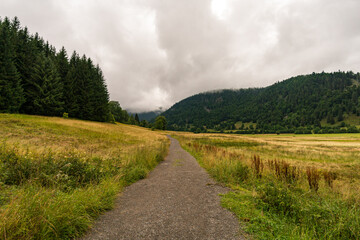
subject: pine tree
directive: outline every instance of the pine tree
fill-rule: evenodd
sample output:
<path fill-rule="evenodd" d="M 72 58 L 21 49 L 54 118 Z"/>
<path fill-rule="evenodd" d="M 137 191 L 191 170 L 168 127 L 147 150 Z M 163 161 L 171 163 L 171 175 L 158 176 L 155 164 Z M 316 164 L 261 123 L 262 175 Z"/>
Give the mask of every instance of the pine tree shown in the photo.
<path fill-rule="evenodd" d="M 16 54 L 14 49 L 13 42 L 14 41 L 13 36 L 11 33 L 11 28 L 9 19 L 5 18 L 0 27 L 0 112 L 9 112 L 11 113 L 19 111 L 20 107 L 24 101 L 23 90 L 21 86 L 21 81 L 20 76 L 16 68 L 15 63 Z"/>
<path fill-rule="evenodd" d="M 21 77 L 21 83 L 24 91 L 25 101 L 21 107 L 19 112 L 30 114 L 32 114 L 33 99 L 26 96 L 32 95 L 30 91 L 33 91 L 33 85 L 31 77 L 33 73 L 35 66 L 35 61 L 40 53 L 39 49 L 38 51 L 36 40 L 30 37 L 27 28 L 23 28 L 18 33 L 18 40 L 16 43 L 16 66 L 18 70 Z"/>
<path fill-rule="evenodd" d="M 55 65 L 51 60 L 43 54 L 41 54 L 36 58 L 35 68 L 32 77 L 33 87 L 34 91 L 32 96 L 33 100 L 32 113 L 35 114 L 51 116 L 60 116 L 63 112 L 63 106 L 64 102 L 62 101 L 63 97 L 63 87 Z"/>
<path fill-rule="evenodd" d="M 77 69 L 79 65 L 80 59 L 76 51 L 74 51 L 70 59 L 69 68 L 68 72 L 64 81 L 64 93 L 65 105 L 65 109 L 64 111 L 68 113 L 70 117 L 73 117 L 78 118 L 79 116 L 78 112 L 79 112 L 80 107 L 77 101 L 76 96 L 81 93 L 79 93 L 77 83 Z"/>
<path fill-rule="evenodd" d="M 58 72 L 62 82 L 65 83 L 66 79 L 66 76 L 69 70 L 69 62 L 68 58 L 67 53 L 64 47 L 62 47 L 62 49 L 56 55 L 56 64 Z"/>
<path fill-rule="evenodd" d="M 140 122 L 138 114 L 136 112 L 135 117 L 136 124 L 139 124 Z"/>
<path fill-rule="evenodd" d="M 111 115 L 109 109 L 109 96 L 103 74 L 99 66 L 95 66 L 91 60 L 84 55 L 81 59 L 75 50 L 69 61 L 64 46 L 57 54 L 55 48 L 48 42 L 43 40 L 37 33 L 33 36 L 29 35 L 27 28 L 21 28 L 19 20 L 15 17 L 11 23 L 7 17 L 0 24 L 0 112 L 18 112 L 19 110 L 24 113 L 57 116 L 61 115 L 64 110 L 69 113 L 70 117 L 99 121 L 111 121 Z M 120 107 L 120 115 L 126 117 Z"/>
<path fill-rule="evenodd" d="M 100 121 L 107 121 L 110 112 L 108 103 L 109 101 L 109 95 L 107 89 L 107 88 L 103 74 L 99 66 L 97 65 L 93 70 L 95 78 L 93 80 L 92 78 L 93 84 L 93 93 L 92 100 L 93 98 L 92 107 L 93 108 L 97 116 L 93 118 L 93 120 Z"/>

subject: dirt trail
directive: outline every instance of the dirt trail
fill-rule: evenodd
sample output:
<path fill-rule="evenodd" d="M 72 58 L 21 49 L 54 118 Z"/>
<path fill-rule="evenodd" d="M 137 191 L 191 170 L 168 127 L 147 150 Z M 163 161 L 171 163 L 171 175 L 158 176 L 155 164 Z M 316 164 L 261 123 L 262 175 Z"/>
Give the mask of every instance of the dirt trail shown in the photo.
<path fill-rule="evenodd" d="M 217 185 L 191 155 L 181 148 L 177 140 L 171 138 L 169 153 L 165 160 L 152 171 L 146 179 L 137 182 L 126 188 L 117 201 L 114 209 L 101 216 L 92 229 L 83 239 L 245 239 L 239 232 L 239 223 L 234 215 L 221 207 L 219 193 L 226 193 L 228 189 Z"/>

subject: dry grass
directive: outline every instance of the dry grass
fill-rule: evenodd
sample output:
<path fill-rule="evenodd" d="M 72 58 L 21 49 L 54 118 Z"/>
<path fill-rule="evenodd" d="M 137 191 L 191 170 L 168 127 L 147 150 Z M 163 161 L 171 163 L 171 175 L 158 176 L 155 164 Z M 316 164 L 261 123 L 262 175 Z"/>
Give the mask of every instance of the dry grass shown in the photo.
<path fill-rule="evenodd" d="M 0 121 L 0 136 L 10 145 L 16 145 L 22 151 L 28 151 L 36 153 L 42 153 L 50 150 L 53 153 L 73 152 L 93 157 L 111 158 L 125 154 L 132 151 L 136 148 L 140 148 L 146 146 L 155 145 L 162 141 L 167 141 L 165 135 L 146 129 L 135 126 L 120 124 L 100 123 L 96 122 L 57 118 L 55 117 L 46 117 L 23 115 L 19 115 L 1 114 Z"/>
<path fill-rule="evenodd" d="M 239 218 L 247 231 L 260 239 L 359 239 L 360 221 L 360 134 L 306 135 L 297 136 L 293 135 L 244 135 L 207 134 L 177 133 L 172 133 L 189 152 L 194 155 L 202 166 L 215 178 L 231 187 L 233 191 L 223 196 L 222 200 L 223 206 L 234 212 Z"/>
<path fill-rule="evenodd" d="M 139 127 L 120 124 L 101 123 L 52 117 L 47 117 L 11 114 L 0 114 L 0 239 L 72 239 L 79 236 L 86 231 L 94 219 L 102 212 L 111 208 L 118 192 L 125 186 L 145 177 L 149 171 L 157 165 L 166 154 L 169 141 L 163 133 Z"/>
<path fill-rule="evenodd" d="M 325 173 L 324 181 L 319 185 L 327 185 L 332 187 L 334 191 L 338 192 L 347 197 L 351 197 L 360 193 L 360 134 L 339 134 L 317 135 L 240 135 L 218 134 L 204 134 L 182 133 L 175 132 L 176 136 L 182 138 L 184 142 L 197 142 L 210 145 L 214 145 L 227 156 L 231 155 L 236 156 L 244 163 L 249 166 L 254 164 L 254 155 L 258 156 L 265 161 L 272 161 L 274 160 L 283 161 L 297 168 L 305 174 L 308 168 L 313 168 L 318 169 L 321 174 Z M 210 154 L 206 156 L 215 161 L 219 160 L 219 153 L 216 153 L 213 158 Z M 269 165 L 263 170 L 269 173 Z M 226 159 L 229 157 L 225 157 L 221 159 Z M 332 175 L 336 175 L 335 179 Z"/>

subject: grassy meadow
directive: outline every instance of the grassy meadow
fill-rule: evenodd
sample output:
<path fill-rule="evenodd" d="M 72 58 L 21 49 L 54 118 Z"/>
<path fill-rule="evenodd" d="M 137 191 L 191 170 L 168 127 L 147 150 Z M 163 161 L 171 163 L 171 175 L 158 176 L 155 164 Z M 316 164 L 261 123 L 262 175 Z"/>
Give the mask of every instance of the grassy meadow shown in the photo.
<path fill-rule="evenodd" d="M 71 239 L 81 236 L 89 227 L 100 213 L 111 208 L 117 195 L 123 187 L 145 177 L 166 155 L 169 143 L 168 139 L 161 133 L 138 127 L 120 124 L 113 124 L 49 117 L 9 114 L 0 114 L 0 239 Z"/>
<path fill-rule="evenodd" d="M 199 162 L 214 178 L 232 188 L 231 192 L 222 196 L 222 205 L 235 213 L 246 231 L 258 239 L 360 239 L 360 134 L 299 135 L 235 135 L 213 134 L 170 133 L 180 141 L 181 145 L 195 157 Z"/>

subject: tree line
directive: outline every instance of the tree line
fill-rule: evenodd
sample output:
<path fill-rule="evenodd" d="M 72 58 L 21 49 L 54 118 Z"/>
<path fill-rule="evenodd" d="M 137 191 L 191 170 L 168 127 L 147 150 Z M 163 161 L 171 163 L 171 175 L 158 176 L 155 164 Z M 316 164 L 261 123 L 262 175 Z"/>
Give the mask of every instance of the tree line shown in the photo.
<path fill-rule="evenodd" d="M 111 111 L 113 118 L 114 116 L 114 121 L 133 125 L 137 125 L 139 126 L 153 129 L 166 130 L 167 126 L 167 121 L 165 117 L 160 115 L 161 116 L 157 116 L 154 120 L 149 122 L 145 119 L 141 120 L 138 115 L 137 113 L 134 115 L 130 114 L 125 110 L 122 109 L 118 101 L 110 101 L 109 105 L 110 107 L 110 113 Z"/>
<path fill-rule="evenodd" d="M 59 116 L 104 122 L 118 122 L 156 129 L 166 129 L 166 119 L 162 117 L 157 118 L 154 123 L 150 123 L 145 120 L 140 120 L 138 114 L 133 115 L 122 109 L 118 101 L 109 101 L 109 95 L 101 68 L 85 55 L 80 56 L 75 50 L 69 58 L 64 47 L 58 51 L 47 41 L 40 37 L 38 33 L 31 35 L 26 27 L 21 27 L 18 17 L 11 20 L 6 17 L 0 20 L 0 113 L 19 113 L 49 116 Z"/>
<path fill-rule="evenodd" d="M 64 46 L 58 53 L 54 47 L 37 34 L 31 35 L 26 27 L 22 28 L 17 17 L 11 20 L 6 17 L 0 20 L 0 112 L 32 114 L 50 116 L 62 116 L 65 112 L 70 117 L 88 120 L 101 121 L 109 121 L 111 117 L 108 104 L 109 100 L 109 96 L 103 74 L 99 65 L 95 65 L 92 60 L 84 55 L 80 56 L 75 50 L 69 59 Z"/>

